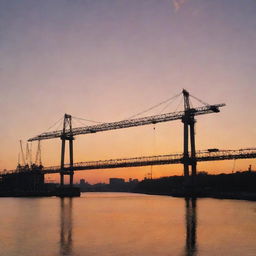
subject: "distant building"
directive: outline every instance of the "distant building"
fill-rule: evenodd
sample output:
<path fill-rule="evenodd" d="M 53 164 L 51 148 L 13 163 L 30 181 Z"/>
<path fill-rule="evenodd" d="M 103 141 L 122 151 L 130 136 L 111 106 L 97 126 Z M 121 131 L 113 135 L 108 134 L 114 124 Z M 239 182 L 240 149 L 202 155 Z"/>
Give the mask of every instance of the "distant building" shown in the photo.
<path fill-rule="evenodd" d="M 80 179 L 80 185 L 85 185 L 86 184 L 85 179 Z"/>
<path fill-rule="evenodd" d="M 125 184 L 125 180 L 121 178 L 110 178 L 109 180 L 109 184 L 112 186 L 120 186 Z"/>
<path fill-rule="evenodd" d="M 80 179 L 80 183 L 79 186 L 82 192 L 89 191 L 89 190 L 91 186 L 88 182 L 85 181 L 85 179 Z"/>
<path fill-rule="evenodd" d="M 129 183 L 132 184 L 136 184 L 140 182 L 138 181 L 140 180 L 136 179 L 129 178 Z"/>
<path fill-rule="evenodd" d="M 125 179 L 121 178 L 110 178 L 109 181 L 108 189 L 109 191 L 124 192 L 129 192 L 133 190 L 137 185 L 139 183 L 138 179 L 135 179 L 129 178 L 129 181 L 127 182 L 125 182 Z"/>

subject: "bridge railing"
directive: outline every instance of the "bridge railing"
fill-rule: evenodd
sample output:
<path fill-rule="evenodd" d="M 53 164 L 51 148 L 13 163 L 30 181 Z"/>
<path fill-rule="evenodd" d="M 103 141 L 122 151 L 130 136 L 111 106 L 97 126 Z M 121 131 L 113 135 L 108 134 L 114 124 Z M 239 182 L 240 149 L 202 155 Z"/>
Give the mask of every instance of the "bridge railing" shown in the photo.
<path fill-rule="evenodd" d="M 140 166 L 154 164 L 173 164 L 182 163 L 183 158 L 183 154 L 179 153 L 174 154 L 164 155 L 150 156 L 146 156 L 130 158 L 124 158 L 103 160 L 82 162 L 78 162 L 73 164 L 73 169 L 83 169 L 111 168 L 115 168 L 115 166 L 125 167 L 134 166 Z M 256 148 L 246 148 L 248 149 L 230 150 L 219 150 L 214 152 L 210 152 L 206 150 L 197 151 L 196 156 L 197 161 L 206 161 L 223 160 L 245 158 L 252 157 L 256 157 Z M 44 168 L 44 171 L 50 171 L 50 170 L 54 171 L 61 170 L 59 166 Z M 69 163 L 63 166 L 66 170 L 70 168 Z"/>
<path fill-rule="evenodd" d="M 179 153 L 164 155 L 150 156 L 146 156 L 129 158 L 125 158 L 102 160 L 94 161 L 80 162 L 74 163 L 73 168 L 74 170 L 97 169 L 110 168 L 140 166 L 163 164 L 177 164 L 183 162 L 183 154 Z M 206 150 L 196 151 L 196 161 L 205 161 L 226 160 L 237 159 L 256 158 L 256 148 L 244 148 L 246 149 L 232 150 L 217 150 L 213 152 Z M 52 166 L 48 167 L 44 167 L 41 172 L 48 173 L 55 173 L 60 172 L 60 166 Z M 20 170 L 12 170 L 1 172 L 0 175 L 10 174 L 20 172 Z M 70 169 L 70 164 L 65 164 L 63 169 Z M 34 171 L 29 169 L 23 171 Z"/>
<path fill-rule="evenodd" d="M 89 161 L 85 162 L 78 162 L 73 164 L 73 168 L 85 166 L 83 167 L 91 167 L 104 166 L 108 165 L 110 166 L 124 164 L 129 164 L 136 163 L 141 162 L 139 163 L 148 162 L 166 161 L 173 160 L 177 160 L 181 159 L 184 155 L 176 153 L 178 154 L 167 155 L 147 156 L 138 157 L 130 158 L 109 159 L 107 160 Z M 52 166 L 54 167 L 50 167 L 44 168 L 45 171 L 50 170 L 56 170 L 60 169 L 60 166 Z M 63 167 L 68 169 L 70 166 L 69 164 L 65 164 Z"/>

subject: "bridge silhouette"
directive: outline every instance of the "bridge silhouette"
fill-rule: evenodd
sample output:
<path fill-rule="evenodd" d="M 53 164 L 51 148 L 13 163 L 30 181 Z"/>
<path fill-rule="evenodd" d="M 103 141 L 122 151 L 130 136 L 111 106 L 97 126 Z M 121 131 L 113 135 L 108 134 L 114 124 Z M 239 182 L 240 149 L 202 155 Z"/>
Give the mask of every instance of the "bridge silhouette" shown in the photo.
<path fill-rule="evenodd" d="M 43 174 L 60 173 L 60 187 L 64 186 L 64 175 L 70 176 L 69 185 L 73 187 L 73 177 L 75 171 L 100 169 L 107 169 L 127 167 L 133 167 L 153 165 L 183 164 L 184 171 L 185 183 L 193 184 L 197 174 L 197 162 L 209 161 L 256 158 L 256 148 L 249 148 L 234 150 L 226 150 L 212 149 L 196 151 L 195 140 L 195 116 L 220 112 L 220 108 L 225 106 L 225 104 L 217 104 L 211 105 L 204 102 L 183 89 L 181 93 L 155 106 L 158 106 L 171 100 L 181 95 L 183 96 L 184 110 L 175 112 L 137 118 L 134 117 L 145 112 L 142 112 L 128 119 L 116 122 L 100 123 L 93 125 L 79 127 L 73 128 L 72 123 L 72 115 L 64 114 L 63 126 L 62 130 L 49 132 L 45 132 L 29 139 L 28 142 L 36 141 L 40 142 L 44 140 L 60 138 L 61 142 L 61 147 L 60 166 L 56 166 L 35 168 L 19 168 L 18 172 L 40 172 Z M 89 134 L 106 131 L 133 127 L 154 124 L 164 122 L 173 121 L 176 120 L 181 120 L 183 124 L 183 153 L 177 154 L 160 155 L 154 156 L 146 156 L 131 158 L 114 159 L 74 163 L 73 158 L 73 145 L 74 137 L 78 135 Z M 196 108 L 192 107 L 190 96 L 204 105 Z M 66 140 L 69 144 L 69 163 L 65 165 Z M 8 171 L 1 175 L 16 173 L 17 169 L 12 171 Z"/>
<path fill-rule="evenodd" d="M 183 164 L 184 159 L 182 154 L 172 154 L 168 155 L 148 156 L 137 157 L 135 158 L 126 158 L 103 160 L 95 161 L 79 162 L 73 164 L 73 170 L 76 171 L 100 169 L 124 168 L 127 167 L 136 167 L 156 165 L 177 164 Z M 247 149 L 231 150 L 221 150 L 214 152 L 204 151 L 200 151 L 196 152 L 196 162 L 207 161 L 227 160 L 238 159 L 243 159 L 256 158 L 256 149 L 252 148 Z M 61 173 L 61 167 L 59 166 L 45 167 L 42 171 L 46 174 L 57 173 Z M 70 165 L 65 163 L 63 170 L 67 171 L 70 170 Z"/>

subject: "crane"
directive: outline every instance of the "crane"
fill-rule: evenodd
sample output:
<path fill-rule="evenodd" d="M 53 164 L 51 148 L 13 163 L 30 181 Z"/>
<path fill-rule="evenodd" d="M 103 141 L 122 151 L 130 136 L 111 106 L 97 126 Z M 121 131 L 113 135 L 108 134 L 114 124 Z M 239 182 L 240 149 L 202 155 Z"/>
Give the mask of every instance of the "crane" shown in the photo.
<path fill-rule="evenodd" d="M 26 162 L 23 148 L 22 141 L 23 140 L 18 141 L 20 142 L 20 150 L 22 159 L 22 163 L 24 167 L 26 164 Z"/>
<path fill-rule="evenodd" d="M 75 136 L 84 134 L 88 134 L 106 131 L 119 129 L 133 127 L 146 125 L 177 120 L 182 119 L 186 111 L 180 111 L 176 112 L 150 116 L 139 118 L 134 119 L 130 119 L 114 122 L 109 122 L 95 125 L 73 128 L 72 133 L 66 132 L 67 136 L 71 135 Z M 225 106 L 225 104 L 214 104 L 216 105 L 211 105 L 195 108 L 190 108 L 189 115 L 196 116 L 205 114 L 216 113 L 220 112 L 219 108 Z M 46 132 L 31 138 L 27 141 L 34 141 L 52 139 L 57 138 L 61 138 L 63 135 L 63 130 L 56 130 L 58 131 Z M 65 114 L 63 119 L 68 119 L 72 116 Z"/>
<path fill-rule="evenodd" d="M 184 151 L 182 160 L 184 167 L 184 176 L 189 178 L 189 166 L 192 166 L 192 176 L 196 176 L 196 163 L 195 134 L 194 130 L 195 120 L 195 116 L 220 112 L 220 107 L 226 106 L 224 103 L 211 105 L 200 100 L 193 96 L 195 98 L 205 105 L 204 106 L 195 108 L 191 107 L 190 98 L 190 93 L 186 90 L 184 88 L 182 92 L 184 100 L 184 111 L 173 112 L 169 113 L 148 116 L 140 118 L 132 118 L 115 122 L 110 122 L 73 128 L 72 127 L 72 116 L 67 114 L 64 115 L 63 129 L 50 132 L 45 132 L 27 140 L 30 141 L 38 141 L 57 138 L 60 138 L 62 142 L 61 151 L 61 173 L 60 171 L 61 179 L 61 185 L 64 185 L 64 175 L 70 175 L 70 185 L 73 185 L 73 144 L 74 136 L 85 134 L 88 134 L 106 131 L 126 128 L 147 125 L 177 120 L 182 120 L 184 127 Z M 65 147 L 65 141 L 69 140 L 69 155 L 70 165 L 69 170 L 64 169 Z M 191 154 L 189 154 L 189 134 L 190 138 Z"/>

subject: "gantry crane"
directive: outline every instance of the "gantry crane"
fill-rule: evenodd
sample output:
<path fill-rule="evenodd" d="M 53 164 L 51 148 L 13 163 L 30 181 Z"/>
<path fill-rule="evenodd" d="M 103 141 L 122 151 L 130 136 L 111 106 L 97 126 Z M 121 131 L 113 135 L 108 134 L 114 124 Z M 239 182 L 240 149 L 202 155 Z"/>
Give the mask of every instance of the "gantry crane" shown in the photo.
<path fill-rule="evenodd" d="M 61 185 L 64 185 L 64 175 L 70 175 L 70 185 L 73 185 L 73 144 L 74 136 L 94 133 L 125 128 L 140 126 L 178 120 L 182 120 L 184 127 L 184 150 L 183 154 L 184 176 L 189 178 L 189 166 L 192 166 L 192 177 L 196 176 L 196 160 L 195 137 L 195 133 L 194 129 L 195 125 L 195 116 L 220 112 L 219 108 L 225 106 L 225 104 L 216 104 L 212 105 L 206 104 L 202 107 L 192 108 L 190 102 L 190 94 L 184 88 L 182 92 L 184 101 L 184 111 L 175 112 L 169 113 L 138 118 L 129 119 L 116 122 L 101 123 L 96 125 L 92 125 L 74 128 L 72 128 L 72 116 L 67 114 L 64 115 L 63 129 L 50 132 L 46 132 L 31 138 L 27 141 L 45 140 L 49 139 L 60 138 L 62 142 L 61 151 Z M 69 170 L 64 168 L 65 148 L 65 143 L 67 139 L 69 142 L 69 149 L 70 159 Z M 191 154 L 189 154 L 189 135 L 190 137 Z"/>

